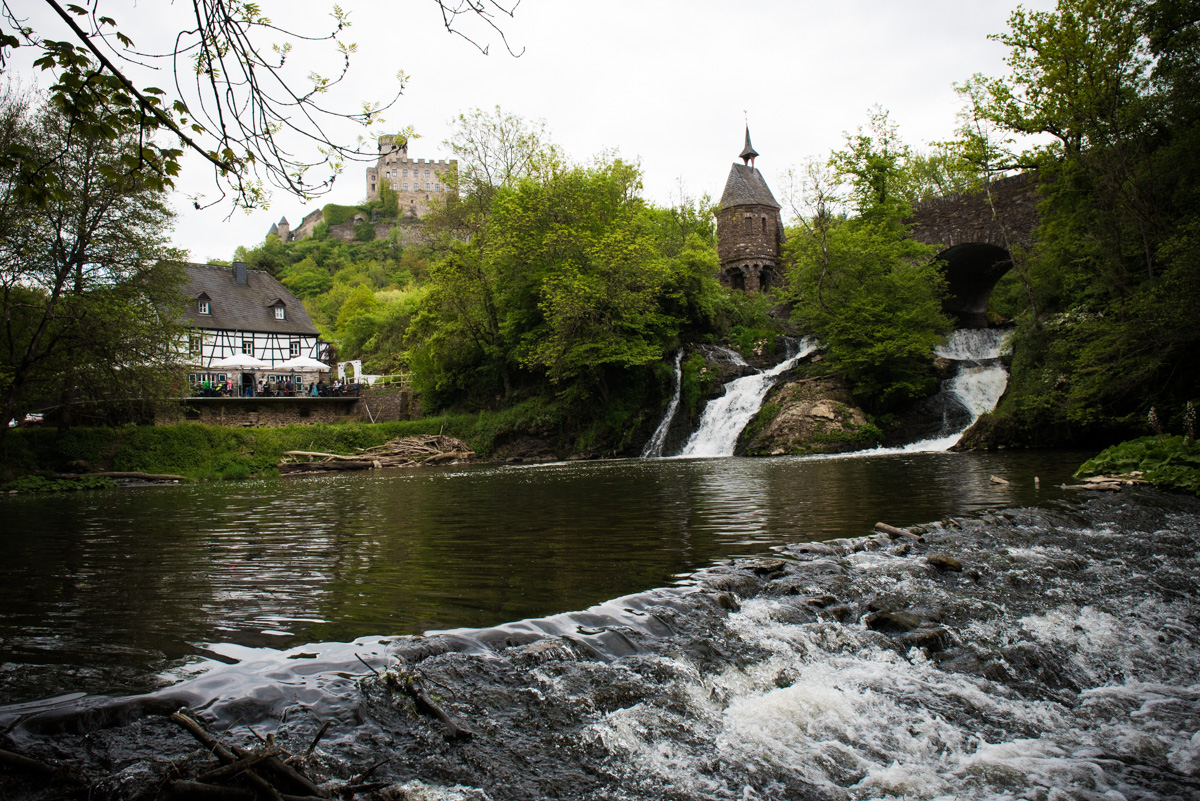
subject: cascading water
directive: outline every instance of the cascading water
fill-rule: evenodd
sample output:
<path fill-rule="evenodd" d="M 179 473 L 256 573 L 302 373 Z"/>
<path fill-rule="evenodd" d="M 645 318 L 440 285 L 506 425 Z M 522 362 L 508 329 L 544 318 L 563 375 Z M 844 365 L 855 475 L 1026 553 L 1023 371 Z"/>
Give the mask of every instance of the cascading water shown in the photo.
<path fill-rule="evenodd" d="M 675 355 L 674 366 L 674 388 L 672 397 L 662 419 L 654 433 L 641 454 L 642 458 L 654 458 L 661 457 L 664 444 L 678 408 L 681 396 L 681 361 L 683 351 L 681 347 Z"/>
<path fill-rule="evenodd" d="M 738 436 L 750 420 L 758 411 L 767 392 L 781 375 L 818 348 L 817 340 L 805 336 L 798 344 L 797 351 L 775 367 L 726 383 L 723 396 L 709 402 L 703 412 L 699 428 L 690 438 L 679 455 L 685 457 L 713 457 L 732 456 Z"/>
<path fill-rule="evenodd" d="M 995 408 L 1007 385 L 1008 373 L 998 360 L 1006 349 L 1011 332 L 992 329 L 957 329 L 949 338 L 946 344 L 935 350 L 936 355 L 959 363 L 957 375 L 943 383 L 942 392 L 949 401 L 959 404 L 967 410 L 969 417 L 967 424 L 950 431 L 944 431 L 936 437 L 912 443 L 899 450 L 906 452 L 939 451 L 946 450 L 956 444 L 979 417 Z"/>

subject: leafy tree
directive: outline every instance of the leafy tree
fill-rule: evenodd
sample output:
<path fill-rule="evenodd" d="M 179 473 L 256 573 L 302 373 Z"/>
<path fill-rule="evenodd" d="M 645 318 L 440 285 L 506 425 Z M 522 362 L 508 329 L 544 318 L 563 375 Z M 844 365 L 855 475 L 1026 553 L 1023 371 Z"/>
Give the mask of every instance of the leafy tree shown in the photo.
<path fill-rule="evenodd" d="M 19 47 L 35 52 L 34 65 L 54 75 L 50 101 L 63 112 L 70 132 L 84 139 L 116 142 L 132 131 L 142 145 L 104 168 L 109 176 L 135 176 L 150 189 L 171 188 L 185 150 L 195 152 L 211 164 L 220 196 L 245 207 L 259 207 L 268 200 L 263 181 L 305 198 L 328 190 L 347 159 L 373 160 L 373 148 L 362 138 L 350 145 L 330 127 L 346 121 L 369 129 L 398 97 L 406 78 L 399 72 L 391 101 L 339 108 L 327 102 L 333 89 L 346 79 L 355 45 L 343 39 L 350 26 L 350 16 L 335 4 L 326 34 L 287 30 L 266 17 L 257 4 L 243 0 L 200 0 L 159 8 L 161 40 L 135 44 L 113 17 L 103 14 L 100 0 L 78 5 L 43 0 L 69 31 L 66 39 L 55 39 L 29 25 L 23 8 L 0 0 L 0 65 Z M 0 169 L 19 176 L 23 195 L 40 204 L 69 190 L 53 167 L 59 155 L 12 142 L 0 156 Z M 474 42 L 473 23 L 481 24 L 504 39 L 495 17 L 513 12 L 501 3 L 458 3 L 436 0 L 446 29 Z M 166 71 L 171 90 L 139 85 L 147 71 Z M 322 75 L 312 69 L 313 61 L 329 56 L 333 59 L 335 74 Z M 170 144 L 163 144 L 159 134 L 167 134 Z"/>
<path fill-rule="evenodd" d="M 180 255 L 167 245 L 171 216 L 162 191 L 147 186 L 136 176 L 112 177 L 113 172 L 139 144 L 132 130 L 124 139 L 81 139 L 68 118 L 52 106 L 38 107 L 11 95 L 0 102 L 3 136 L 20 140 L 36 154 L 55 154 L 53 181 L 66 190 L 40 205 L 18 190 L 19 168 L 1 174 L 0 188 L 0 304 L 4 324 L 0 336 L 0 415 L 5 422 L 34 402 L 103 399 L 110 395 L 151 401 L 168 396 L 180 378 L 178 345 L 184 332 L 176 322 L 182 273 L 176 261 Z"/>
<path fill-rule="evenodd" d="M 792 321 L 805 333 L 819 337 L 825 347 L 825 367 L 846 377 L 861 400 L 881 410 L 929 393 L 935 386 L 930 363 L 931 352 L 952 324 L 941 310 L 945 279 L 932 259 L 937 248 L 913 242 L 902 220 L 909 208 L 902 186 L 904 159 L 909 154 L 885 116 L 872 112 L 872 136 L 860 135 L 849 140 L 850 148 L 834 154 L 828 165 L 810 164 L 802 179 L 803 211 L 784 249 L 789 263 L 787 297 L 792 303 Z M 847 206 L 847 192 L 861 215 L 850 219 L 838 211 Z"/>
<path fill-rule="evenodd" d="M 1029 314 L 1023 318 L 1010 389 L 991 425 L 1015 439 L 1053 431 L 1053 441 L 1129 434 L 1141 426 L 1149 405 L 1178 410 L 1200 390 L 1200 373 L 1193 355 L 1200 341 L 1195 311 L 1200 300 L 1196 261 L 1200 130 L 1195 95 L 1200 17 L 1193 4 L 1164 0 L 1061 0 L 1052 12 L 1014 12 L 1007 33 L 994 37 L 1010 47 L 1010 76 L 971 81 L 974 115 L 1006 134 L 1044 136 L 1011 160 L 1034 168 L 1046 202 L 1028 270 Z"/>

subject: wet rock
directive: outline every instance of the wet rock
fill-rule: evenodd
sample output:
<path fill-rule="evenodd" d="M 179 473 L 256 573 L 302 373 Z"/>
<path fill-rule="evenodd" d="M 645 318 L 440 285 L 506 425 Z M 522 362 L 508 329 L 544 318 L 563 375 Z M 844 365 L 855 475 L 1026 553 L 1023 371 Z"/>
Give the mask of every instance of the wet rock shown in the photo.
<path fill-rule="evenodd" d="M 899 632 L 907 632 L 917 628 L 921 622 L 920 617 L 909 612 L 897 611 L 880 611 L 869 614 L 864 622 L 869 629 L 886 633 Z"/>
<path fill-rule="evenodd" d="M 780 603 L 773 606 L 770 612 L 771 619 L 782 624 L 793 625 L 799 625 L 812 622 L 815 618 L 812 609 L 802 604 L 798 604 L 794 603 Z"/>
<path fill-rule="evenodd" d="M 859 608 L 857 605 L 845 604 L 838 604 L 825 607 L 819 615 L 823 618 L 835 620 L 842 623 L 851 622 L 858 619 L 859 613 Z"/>
<path fill-rule="evenodd" d="M 806 599 L 806 603 L 814 607 L 823 609 L 829 607 L 838 603 L 838 599 L 834 596 L 830 595 L 823 595 Z"/>
<path fill-rule="evenodd" d="M 789 562 L 778 559 L 758 559 L 746 563 L 743 565 L 756 575 L 769 579 L 780 576 L 785 572 Z"/>
<path fill-rule="evenodd" d="M 532 643 L 511 649 L 508 655 L 515 663 L 524 666 L 532 666 L 541 665 L 549 662 L 575 658 L 575 654 L 568 641 L 558 637 L 548 637 Z"/>
<path fill-rule="evenodd" d="M 949 630 L 943 627 L 917 629 L 909 632 L 896 639 L 907 648 L 917 647 L 933 653 L 945 650 L 952 644 L 953 640 Z"/>
<path fill-rule="evenodd" d="M 962 572 L 963 568 L 962 563 L 955 558 L 940 554 L 930 554 L 925 557 L 925 561 L 940 572 Z"/>
<path fill-rule="evenodd" d="M 788 547 L 788 552 L 797 556 L 828 555 L 833 555 L 838 553 L 837 549 L 825 542 L 812 542 L 794 545 Z"/>
<path fill-rule="evenodd" d="M 734 594 L 727 592 L 721 592 L 715 595 L 716 602 L 721 607 L 732 612 L 736 612 L 740 611 L 741 606 L 737 598 Z"/>

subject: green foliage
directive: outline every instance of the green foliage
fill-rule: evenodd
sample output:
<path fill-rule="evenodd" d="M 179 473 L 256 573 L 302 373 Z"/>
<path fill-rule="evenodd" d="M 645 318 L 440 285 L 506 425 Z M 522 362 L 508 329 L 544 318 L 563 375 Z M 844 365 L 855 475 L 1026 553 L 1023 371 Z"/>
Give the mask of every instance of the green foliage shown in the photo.
<path fill-rule="evenodd" d="M 1181 436 L 1148 436 L 1111 446 L 1082 465 L 1075 474 L 1079 478 L 1097 475 L 1124 475 L 1137 471 L 1143 473 L 1144 480 L 1159 487 L 1200 495 L 1200 443 Z"/>
<path fill-rule="evenodd" d="M 782 409 L 782 404 L 771 402 L 765 402 L 754 417 L 739 436 L 740 441 L 750 441 L 776 418 Z"/>
<path fill-rule="evenodd" d="M 680 404 L 682 409 L 692 416 L 699 414 L 704 401 L 714 390 L 719 380 L 719 375 L 708 367 L 703 354 L 696 351 L 681 361 L 681 377 Z"/>
<path fill-rule="evenodd" d="M 797 231 L 788 239 L 788 254 L 794 265 L 790 274 L 789 296 L 794 300 L 792 318 L 802 332 L 818 337 L 824 345 L 826 368 L 850 379 L 856 396 L 880 411 L 928 394 L 936 387 L 929 356 L 951 324 L 940 308 L 945 281 L 936 265 L 929 261 L 931 250 L 910 240 L 904 228 L 888 220 L 859 220 L 829 223 Z"/>
<path fill-rule="evenodd" d="M 30 409 L 94 401 L 112 417 L 169 397 L 182 371 L 176 344 L 184 332 L 176 320 L 182 304 L 180 254 L 167 245 L 172 215 L 163 192 L 119 176 L 131 153 L 139 147 L 135 132 L 108 121 L 108 133 L 87 134 L 88 129 L 51 106 L 36 108 L 18 98 L 0 96 L 0 148 L 18 139 L 32 158 L 48 160 L 41 179 L 65 191 L 34 200 L 21 187 L 20 166 L 0 161 L 0 378 L 0 440 L 7 436 L 7 421 Z"/>
<path fill-rule="evenodd" d="M 1200 190 L 1200 117 L 1195 92 L 1199 22 L 1183 3 L 1124 0 L 1061 0 L 1052 12 L 1014 12 L 1008 33 L 995 37 L 1010 47 L 1010 75 L 992 80 L 976 76 L 965 90 L 973 100 L 973 117 L 1008 134 L 1038 133 L 1051 135 L 1021 154 L 992 153 L 986 157 L 1035 165 L 1044 201 L 1036 243 L 1019 272 L 1029 302 L 1022 304 L 1014 288 L 996 298 L 1007 315 L 1023 314 L 1009 390 L 989 425 L 1012 442 L 1079 442 L 1131 435 L 1150 406 L 1177 408 L 1200 395 L 1200 367 L 1194 355 L 1200 343 Z"/>
<path fill-rule="evenodd" d="M 614 401 L 613 386 L 627 383 L 639 368 L 660 360 L 686 330 L 694 336 L 711 330 L 721 316 L 724 294 L 715 281 L 716 257 L 695 209 L 670 215 L 648 207 L 639 197 L 640 170 L 617 159 L 601 159 L 592 167 L 540 166 L 544 173 L 487 188 L 486 214 L 475 221 L 483 227 L 469 241 L 450 244 L 443 259 L 431 268 L 429 293 L 409 332 L 414 384 L 435 409 L 453 403 L 501 402 L 524 391 L 545 391 L 545 381 L 564 398 L 581 401 L 591 397 Z"/>
<path fill-rule="evenodd" d="M 330 203 L 324 206 L 322 210 L 323 220 L 328 226 L 337 226 L 354 220 L 355 216 L 361 214 L 368 214 L 364 207 L 339 205 Z"/>
<path fill-rule="evenodd" d="M 375 239 L 376 233 L 374 224 L 366 219 L 358 221 L 355 226 L 355 235 L 358 240 L 364 242 L 369 242 Z"/>

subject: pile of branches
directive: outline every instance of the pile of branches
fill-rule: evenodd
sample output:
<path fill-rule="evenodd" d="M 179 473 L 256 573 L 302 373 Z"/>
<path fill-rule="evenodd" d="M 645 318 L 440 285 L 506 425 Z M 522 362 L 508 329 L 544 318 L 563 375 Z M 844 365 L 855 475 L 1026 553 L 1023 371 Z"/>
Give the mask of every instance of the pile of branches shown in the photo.
<path fill-rule="evenodd" d="M 429 465 L 458 464 L 474 460 L 477 456 L 465 443 L 454 437 L 438 434 L 395 439 L 374 448 L 360 449 L 357 454 L 345 455 L 308 451 L 286 451 L 278 467 L 280 475 L 301 475 L 337 471 L 381 469 L 387 467 L 411 467 Z"/>

